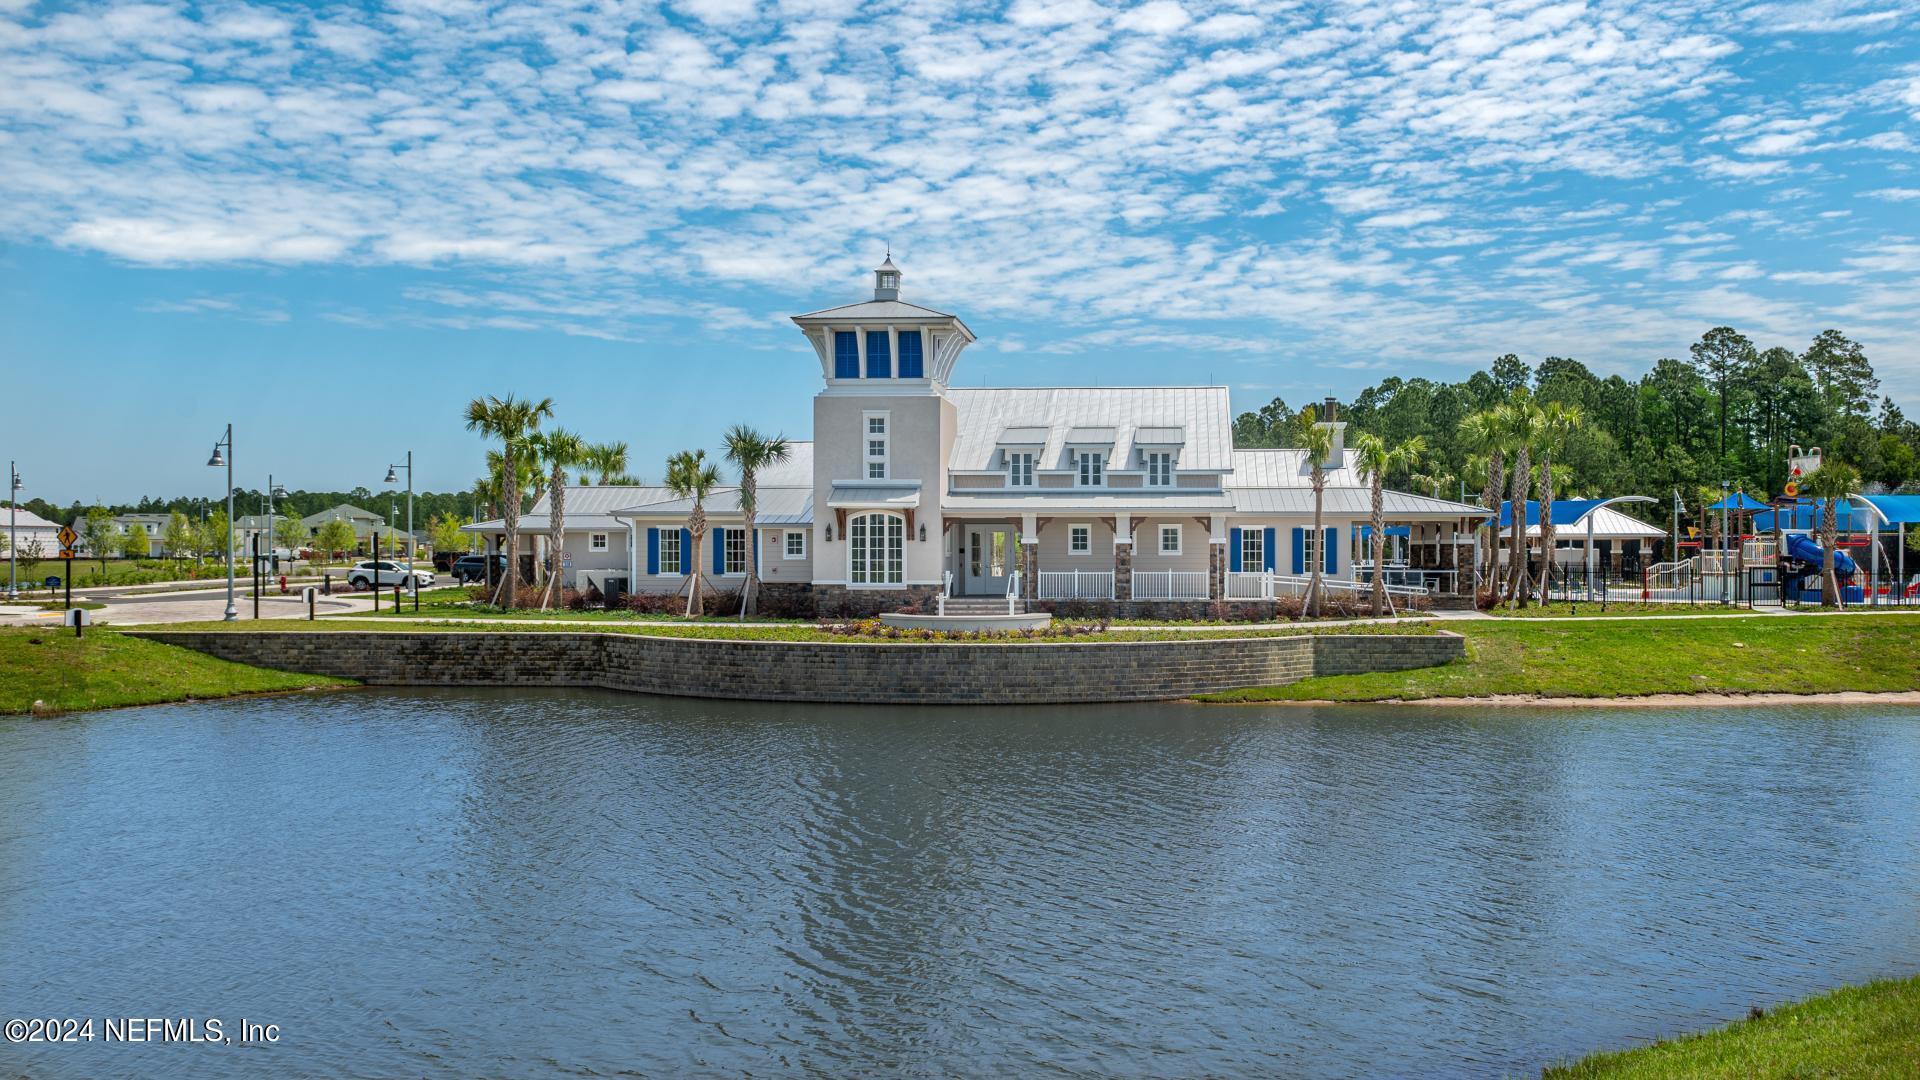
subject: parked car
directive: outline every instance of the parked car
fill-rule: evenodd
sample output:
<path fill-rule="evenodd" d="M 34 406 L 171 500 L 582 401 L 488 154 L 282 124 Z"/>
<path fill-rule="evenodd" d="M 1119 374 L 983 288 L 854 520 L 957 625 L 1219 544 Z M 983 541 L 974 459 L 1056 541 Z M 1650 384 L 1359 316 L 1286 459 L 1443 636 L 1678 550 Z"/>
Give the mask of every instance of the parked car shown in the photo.
<path fill-rule="evenodd" d="M 478 554 L 468 554 L 460 557 L 452 565 L 450 575 L 457 583 L 482 582 L 487 581 L 487 556 Z M 496 554 L 491 557 L 493 561 L 493 579 L 497 581 L 505 574 L 507 563 L 505 554 Z"/>
<path fill-rule="evenodd" d="M 387 588 L 398 586 L 405 588 L 411 585 L 420 589 L 430 587 L 435 579 L 432 572 L 410 568 L 403 563 L 387 560 L 368 560 L 356 564 L 348 570 L 347 580 L 351 588 L 358 590 L 372 587 Z"/>

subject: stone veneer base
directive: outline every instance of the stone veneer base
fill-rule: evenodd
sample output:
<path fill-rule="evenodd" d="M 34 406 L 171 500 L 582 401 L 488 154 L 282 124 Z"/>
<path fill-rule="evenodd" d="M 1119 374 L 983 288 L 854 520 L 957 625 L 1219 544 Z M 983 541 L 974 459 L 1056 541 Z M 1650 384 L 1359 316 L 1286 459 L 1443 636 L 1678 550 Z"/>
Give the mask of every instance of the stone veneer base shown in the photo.
<path fill-rule="evenodd" d="M 1166 700 L 1251 686 L 1288 684 L 1311 675 L 1389 671 L 1443 665 L 1465 654 L 1460 636 L 1338 635 L 1135 642 L 983 643 L 905 643 L 734 641 L 614 633 L 407 631 L 272 631 L 254 632 L 128 631 L 129 635 L 172 644 L 249 665 L 351 678 L 377 685 L 593 687 L 676 696 L 778 701 L 895 704 L 1080 703 Z"/>

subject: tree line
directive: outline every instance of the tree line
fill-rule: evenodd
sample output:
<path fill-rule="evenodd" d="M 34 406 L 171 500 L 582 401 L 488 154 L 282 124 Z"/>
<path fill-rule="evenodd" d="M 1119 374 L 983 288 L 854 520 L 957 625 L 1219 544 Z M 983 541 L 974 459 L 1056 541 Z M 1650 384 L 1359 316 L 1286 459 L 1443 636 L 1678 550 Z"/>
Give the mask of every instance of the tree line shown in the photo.
<path fill-rule="evenodd" d="M 1655 523 L 1665 523 L 1672 490 L 1691 503 L 1707 488 L 1717 500 L 1721 482 L 1761 499 L 1780 494 L 1787 479 L 1787 446 L 1817 447 L 1856 470 L 1867 493 L 1920 490 L 1920 428 L 1884 395 L 1863 347 L 1837 330 L 1824 330 L 1801 352 L 1780 345 L 1761 349 L 1743 334 L 1725 326 L 1711 329 L 1680 358 L 1661 358 L 1638 380 L 1596 374 L 1576 359 L 1553 356 L 1531 366 L 1509 353 L 1458 383 L 1393 376 L 1363 390 L 1341 409 L 1341 418 L 1394 446 L 1420 436 L 1426 450 L 1396 471 L 1394 481 L 1421 493 L 1457 498 L 1483 489 L 1485 444 L 1467 425 L 1468 418 L 1519 399 L 1578 410 L 1585 421 L 1566 433 L 1554 455 L 1563 497 L 1608 497 L 1635 493 L 1660 498 Z M 1298 447 L 1318 408 L 1297 412 L 1279 398 L 1234 420 L 1236 445 L 1243 447 Z"/>

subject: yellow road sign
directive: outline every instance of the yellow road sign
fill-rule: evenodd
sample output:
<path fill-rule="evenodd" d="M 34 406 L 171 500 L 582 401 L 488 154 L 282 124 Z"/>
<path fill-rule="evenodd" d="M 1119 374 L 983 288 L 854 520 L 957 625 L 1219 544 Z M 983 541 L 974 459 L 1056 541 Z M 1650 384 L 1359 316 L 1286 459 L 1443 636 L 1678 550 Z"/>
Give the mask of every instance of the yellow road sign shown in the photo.
<path fill-rule="evenodd" d="M 78 534 L 69 526 L 63 526 L 57 535 L 60 546 L 64 549 L 69 549 L 73 548 L 78 538 Z"/>
<path fill-rule="evenodd" d="M 76 557 L 74 551 L 70 548 L 62 548 L 57 558 L 64 559 L 72 559 Z"/>

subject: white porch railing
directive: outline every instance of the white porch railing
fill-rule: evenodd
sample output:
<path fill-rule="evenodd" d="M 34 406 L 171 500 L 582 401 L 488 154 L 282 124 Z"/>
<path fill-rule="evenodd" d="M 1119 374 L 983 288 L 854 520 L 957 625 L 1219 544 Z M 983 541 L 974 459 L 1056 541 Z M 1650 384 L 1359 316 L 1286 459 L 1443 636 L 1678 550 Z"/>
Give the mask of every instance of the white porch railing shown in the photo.
<path fill-rule="evenodd" d="M 1114 599 L 1114 574 L 1110 571 L 1042 571 L 1038 572 L 1037 598 L 1051 600 L 1094 599 Z"/>
<path fill-rule="evenodd" d="M 946 615 L 946 602 L 952 590 L 953 572 L 947 569 L 942 576 L 942 589 L 936 598 L 936 614 L 942 616 Z"/>
<path fill-rule="evenodd" d="M 1021 572 L 1016 570 L 1009 575 L 1006 596 L 1009 615 L 1015 615 L 1020 613 L 1018 609 L 1021 595 Z"/>
<path fill-rule="evenodd" d="M 1210 599 L 1206 571 L 1143 571 L 1135 570 L 1132 575 L 1132 598 L 1136 600 L 1199 600 Z"/>
<path fill-rule="evenodd" d="M 1254 572 L 1228 572 L 1226 593 L 1227 599 L 1272 600 L 1282 596 L 1306 596 L 1313 580 L 1307 575 L 1283 575 Z M 1323 595 L 1338 593 L 1370 596 L 1372 583 L 1323 575 L 1319 583 Z M 1384 590 L 1391 596 L 1427 596 L 1430 592 L 1422 586 L 1388 584 Z"/>

